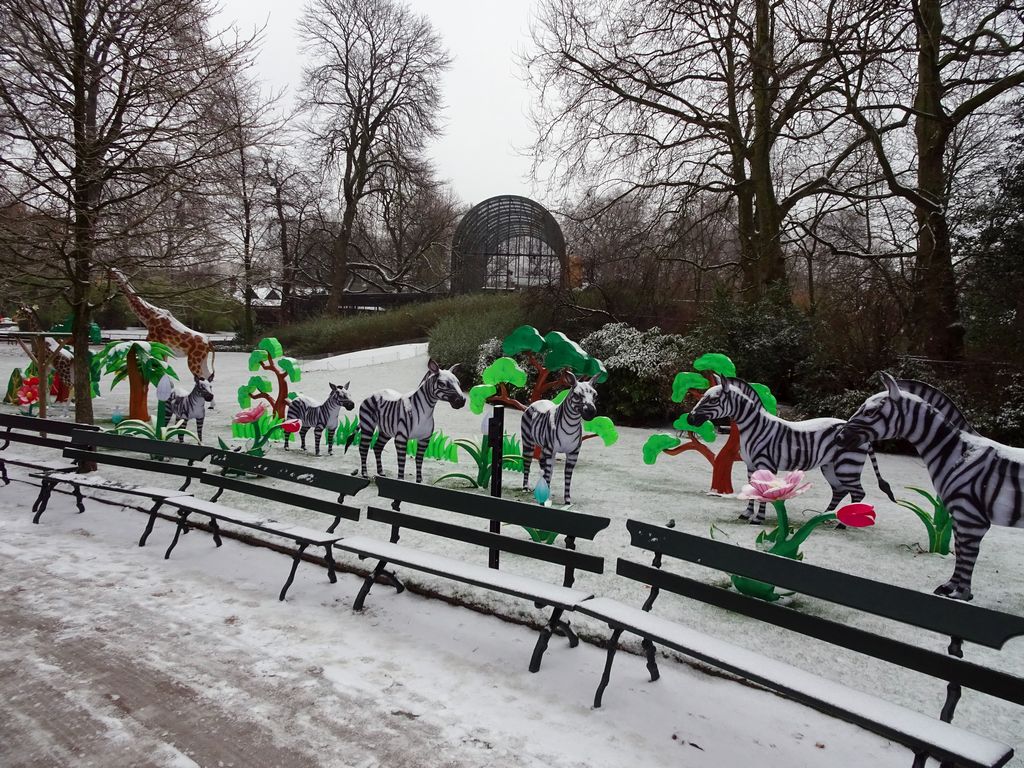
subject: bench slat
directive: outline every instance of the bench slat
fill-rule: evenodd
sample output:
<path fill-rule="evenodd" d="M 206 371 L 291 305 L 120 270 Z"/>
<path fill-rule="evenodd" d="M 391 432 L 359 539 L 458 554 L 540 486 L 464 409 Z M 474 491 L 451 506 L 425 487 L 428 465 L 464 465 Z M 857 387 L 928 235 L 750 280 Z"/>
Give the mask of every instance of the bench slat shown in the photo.
<path fill-rule="evenodd" d="M 100 452 L 70 448 L 64 448 L 63 455 L 67 458 L 83 461 L 91 461 L 104 464 L 154 472 L 161 474 L 188 477 L 194 477 L 202 475 L 205 471 L 205 467 L 170 463 Z"/>
<path fill-rule="evenodd" d="M 206 500 L 180 496 L 167 499 L 165 503 L 176 508 L 209 516 L 227 522 L 259 530 L 268 533 L 283 536 L 299 542 L 305 541 L 320 545 L 337 542 L 341 537 L 287 521 L 271 520 L 253 513 L 233 508 Z"/>
<path fill-rule="evenodd" d="M 387 523 L 473 544 L 482 546 L 599 574 L 604 572 L 604 561 L 602 557 L 578 552 L 573 550 L 476 529 L 370 506 L 367 511 L 367 519 Z"/>
<path fill-rule="evenodd" d="M 369 480 L 356 476 L 306 466 L 295 463 L 250 456 L 238 452 L 228 451 L 218 451 L 212 455 L 211 464 L 227 468 L 243 471 L 248 474 L 260 475 L 316 487 L 346 495 L 354 495 L 369 485 Z"/>
<path fill-rule="evenodd" d="M 0 428 L 7 429 L 14 429 L 38 433 L 57 434 L 67 436 L 77 430 L 99 431 L 99 427 L 95 425 L 81 424 L 73 422 L 67 422 L 10 414 L 0 414 Z"/>
<path fill-rule="evenodd" d="M 1019 704 L 1024 705 L 1024 681 L 1020 678 L 945 654 L 925 649 L 847 625 L 757 599 L 646 565 L 619 558 L 616 571 L 619 575 L 639 581 L 789 630 L 880 659 Z"/>
<path fill-rule="evenodd" d="M 481 587 L 488 588 L 548 605 L 570 609 L 593 595 L 591 593 L 489 568 L 378 540 L 358 536 L 345 538 L 337 543 L 336 547 L 362 556 L 371 557 Z"/>
<path fill-rule="evenodd" d="M 201 483 L 290 505 L 358 522 L 361 509 L 341 504 L 335 501 L 321 499 L 259 484 L 234 477 L 208 472 L 204 472 L 200 479 Z"/>
<path fill-rule="evenodd" d="M 72 435 L 72 442 L 78 445 L 87 445 L 131 452 L 144 453 L 148 455 L 157 455 L 194 461 L 201 461 L 218 449 L 174 441 L 164 441 L 106 432 L 80 432 L 76 430 Z"/>
<path fill-rule="evenodd" d="M 557 532 L 564 535 L 591 540 L 602 530 L 610 524 L 610 518 L 544 507 L 537 505 L 389 478 L 376 477 L 378 495 L 388 498 L 464 514 L 483 519 L 490 519 Z"/>
<path fill-rule="evenodd" d="M 709 664 L 784 694 L 795 700 L 913 748 L 925 745 L 931 755 L 975 768 L 1000 768 L 1013 756 L 1013 749 L 1007 745 L 876 697 L 704 634 L 612 599 L 596 598 L 577 605 L 576 611 L 606 622 L 611 626 L 629 630 Z"/>
<path fill-rule="evenodd" d="M 707 567 L 762 581 L 852 608 L 999 650 L 1011 638 L 1024 635 L 1024 618 L 832 570 L 790 559 L 751 550 L 635 520 L 627 520 L 633 546 L 668 555 Z"/>
<path fill-rule="evenodd" d="M 67 440 L 41 437 L 39 434 L 34 434 L 15 432 L 4 432 L 0 434 L 0 441 L 9 441 L 13 443 L 25 444 L 57 449 L 61 449 L 72 444 Z"/>

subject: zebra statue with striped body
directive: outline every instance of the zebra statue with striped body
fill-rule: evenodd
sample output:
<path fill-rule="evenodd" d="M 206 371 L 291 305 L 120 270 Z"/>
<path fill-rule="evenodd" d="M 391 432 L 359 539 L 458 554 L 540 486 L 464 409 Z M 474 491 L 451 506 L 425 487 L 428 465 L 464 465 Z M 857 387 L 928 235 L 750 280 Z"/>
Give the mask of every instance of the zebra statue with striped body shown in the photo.
<path fill-rule="evenodd" d="M 890 485 L 881 478 L 873 452 L 865 440 L 851 447 L 840 447 L 836 436 L 844 423 L 841 419 L 822 418 L 793 422 L 768 413 L 754 389 L 743 380 L 717 377 L 719 384 L 708 388 L 689 415 L 689 422 L 696 427 L 711 419 L 727 419 L 736 423 L 739 430 L 740 452 L 750 476 L 756 470 L 765 469 L 775 472 L 819 468 L 832 489 L 832 498 L 825 512 L 831 512 L 848 493 L 853 502 L 858 502 L 866 496 L 861 483 L 861 475 L 866 457 L 870 457 L 880 489 L 893 501 Z M 763 523 L 765 518 L 765 504 L 760 502 L 756 516 L 752 499 L 741 517 L 755 524 Z"/>
<path fill-rule="evenodd" d="M 881 376 L 887 391 L 869 397 L 840 431 L 839 441 L 847 444 L 897 438 L 903 438 L 913 444 L 925 463 L 935 490 L 946 506 L 952 519 L 955 544 L 955 567 L 951 579 L 935 589 L 934 593 L 965 601 L 972 599 L 971 582 L 982 539 L 992 525 L 1024 528 L 1024 450 L 1008 446 L 983 437 L 947 417 L 948 412 L 960 413 L 946 396 L 944 407 L 935 407 L 931 398 L 905 390 L 897 380 L 883 372 Z"/>
<path fill-rule="evenodd" d="M 319 456 L 321 436 L 326 428 L 327 434 L 327 454 L 333 456 L 333 447 L 334 435 L 338 425 L 340 409 L 352 410 L 355 406 L 348 393 L 349 381 L 344 385 L 329 384 L 331 392 L 322 404 L 300 395 L 289 402 L 286 412 L 286 419 L 298 419 L 302 423 L 299 432 L 301 450 L 306 451 L 306 434 L 312 428 L 314 432 L 315 456 Z M 284 436 L 284 448 L 288 451 L 291 435 L 286 432 Z"/>
<path fill-rule="evenodd" d="M 166 402 L 167 422 L 171 423 L 180 420 L 183 426 L 187 426 L 187 422 L 191 419 L 195 419 L 197 439 L 202 443 L 203 426 L 205 419 L 206 404 L 212 402 L 214 398 L 212 387 L 213 374 L 207 379 L 197 376 L 192 390 L 187 393 L 177 390 L 169 376 L 164 376 L 158 386 L 157 397 Z M 184 441 L 184 435 L 178 434 L 179 443 Z"/>
<path fill-rule="evenodd" d="M 571 391 L 557 407 L 551 400 L 540 400 L 531 404 L 523 414 L 521 422 L 521 442 L 523 461 L 523 491 L 529 491 L 529 474 L 535 447 L 540 446 L 540 460 L 543 478 L 550 488 L 553 472 L 553 467 L 556 454 L 564 453 L 566 457 L 564 481 L 564 503 L 568 506 L 571 502 L 570 490 L 572 476 L 582 444 L 582 421 L 595 418 L 597 411 L 597 394 L 590 380 L 580 380 L 570 371 L 565 371 Z"/>
<path fill-rule="evenodd" d="M 408 440 L 417 440 L 416 465 L 416 483 L 422 482 L 422 464 L 429 441 L 434 429 L 434 408 L 439 400 L 447 402 L 457 410 L 465 405 L 466 399 L 454 371 L 458 364 L 447 370 L 441 369 L 432 358 L 428 364 L 428 370 L 416 390 L 404 395 L 392 389 L 384 389 L 369 395 L 361 404 L 359 409 L 361 476 L 367 478 L 367 458 L 374 431 L 379 433 L 374 449 L 378 475 L 383 475 L 382 452 L 387 443 L 394 437 L 396 447 L 399 479 L 404 479 Z"/>

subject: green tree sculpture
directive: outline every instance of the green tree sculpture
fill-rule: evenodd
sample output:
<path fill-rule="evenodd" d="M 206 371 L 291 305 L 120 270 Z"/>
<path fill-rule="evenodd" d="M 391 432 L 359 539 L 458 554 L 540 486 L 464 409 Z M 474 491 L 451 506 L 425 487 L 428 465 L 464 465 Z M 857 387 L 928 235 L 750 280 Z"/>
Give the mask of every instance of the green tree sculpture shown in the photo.
<path fill-rule="evenodd" d="M 150 420 L 147 403 L 149 386 L 157 384 L 164 375 L 178 379 L 176 373 L 167 361 L 176 356 L 172 349 L 165 344 L 147 341 L 116 341 L 107 344 L 98 354 L 96 364 L 102 366 L 104 373 L 114 374 L 111 389 L 125 379 L 129 381 L 129 419 L 147 422 Z"/>
<path fill-rule="evenodd" d="M 271 407 L 275 418 L 284 419 L 290 397 L 289 382 L 296 383 L 301 380 L 301 371 L 296 361 L 292 358 L 284 356 L 282 346 L 276 337 L 264 337 L 250 354 L 248 365 L 250 371 L 264 370 L 273 374 L 276 379 L 277 389 L 277 396 L 271 395 L 275 385 L 263 375 L 252 376 L 247 383 L 238 389 L 238 402 L 240 407 L 244 409 L 251 407 L 253 399 L 266 401 Z"/>
<path fill-rule="evenodd" d="M 708 446 L 717 438 L 717 431 L 712 423 L 706 422 L 697 428 L 689 422 L 688 413 L 683 413 L 672 425 L 680 433 L 685 433 L 686 437 L 658 434 L 652 435 L 643 446 L 643 461 L 648 464 L 654 464 L 660 454 L 675 455 L 691 450 L 696 451 L 712 465 L 711 491 L 728 495 L 733 492 L 732 467 L 735 462 L 741 461 L 739 450 L 739 431 L 735 423 L 731 423 L 728 437 L 722 448 L 717 453 Z M 672 401 L 680 404 L 692 393 L 699 395 L 711 385 L 715 374 L 728 377 L 736 377 L 736 368 L 730 358 L 722 353 L 707 353 L 695 359 L 693 365 L 694 371 L 678 373 L 673 382 Z M 767 410 L 774 414 L 777 410 L 777 403 L 769 388 L 762 384 L 752 383 L 751 387 L 755 390 Z"/>

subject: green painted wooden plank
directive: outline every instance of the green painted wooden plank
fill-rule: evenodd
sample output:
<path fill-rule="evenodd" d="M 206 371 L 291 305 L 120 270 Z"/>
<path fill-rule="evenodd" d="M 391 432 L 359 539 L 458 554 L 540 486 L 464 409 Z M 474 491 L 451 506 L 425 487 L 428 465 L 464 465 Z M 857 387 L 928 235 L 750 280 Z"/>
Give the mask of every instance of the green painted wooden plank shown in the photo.
<path fill-rule="evenodd" d="M 240 478 L 208 472 L 204 472 L 200 479 L 202 483 L 293 506 L 355 521 L 359 521 L 360 509 L 342 504 L 335 501 L 315 498 L 307 495 L 263 485 Z"/>
<path fill-rule="evenodd" d="M 627 520 L 633 546 L 653 551 L 722 571 L 743 576 L 952 637 L 999 649 L 1011 638 L 1024 635 L 1024 617 L 1017 616 L 836 571 L 790 559 L 751 550 L 635 520 Z"/>
<path fill-rule="evenodd" d="M 553 508 L 462 491 L 382 477 L 377 477 L 376 481 L 378 494 L 384 497 L 472 516 L 553 531 L 569 536 L 591 540 L 611 523 L 609 518 Z"/>
<path fill-rule="evenodd" d="M 237 452 L 227 451 L 214 451 L 211 458 L 211 463 L 218 466 L 243 471 L 248 474 L 259 475 L 329 490 L 339 494 L 350 495 L 357 493 L 367 486 L 370 481 L 360 477 L 306 466 L 295 463 L 251 456 Z"/>
<path fill-rule="evenodd" d="M 378 521 L 473 544 L 492 549 L 496 549 L 599 574 L 604 572 L 604 558 L 552 545 L 548 545 L 478 529 L 470 528 L 414 515 L 370 506 L 367 511 L 367 519 Z"/>

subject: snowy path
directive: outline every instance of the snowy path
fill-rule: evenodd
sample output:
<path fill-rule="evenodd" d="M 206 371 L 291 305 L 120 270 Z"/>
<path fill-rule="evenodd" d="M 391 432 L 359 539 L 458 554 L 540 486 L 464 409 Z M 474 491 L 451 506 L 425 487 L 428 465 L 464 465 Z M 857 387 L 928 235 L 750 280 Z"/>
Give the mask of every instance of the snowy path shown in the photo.
<path fill-rule="evenodd" d="M 766 693 L 677 664 L 665 663 L 661 682 L 648 684 L 641 658 L 622 656 L 601 711 L 589 707 L 605 654 L 586 643 L 574 650 L 553 641 L 540 675 L 525 670 L 536 635 L 529 629 L 432 600 L 376 588 L 362 616 L 349 609 L 360 580 L 346 573 L 329 586 L 321 569 L 303 564 L 287 604 L 274 599 L 287 557 L 227 540 L 220 550 L 199 530 L 184 539 L 169 562 L 161 558 L 171 525 L 158 523 L 152 547 L 134 546 L 145 516 L 131 510 L 94 503 L 79 517 L 66 496 L 56 496 L 40 525 L 30 524 L 31 489 L 19 483 L 0 490 L 0 765 L 10 768 L 53 766 L 360 766 L 544 766 L 565 767 L 674 766 L 898 766 L 905 768 L 910 753 L 875 736 Z"/>

